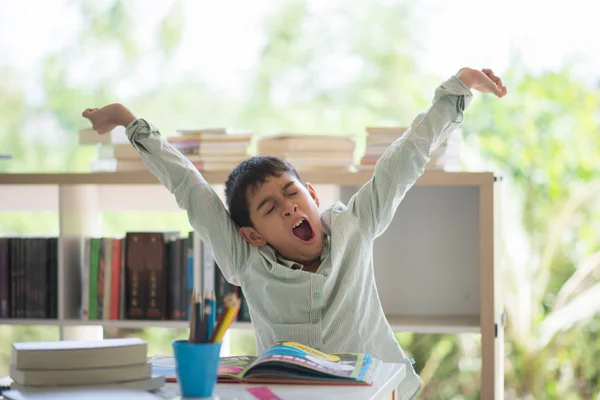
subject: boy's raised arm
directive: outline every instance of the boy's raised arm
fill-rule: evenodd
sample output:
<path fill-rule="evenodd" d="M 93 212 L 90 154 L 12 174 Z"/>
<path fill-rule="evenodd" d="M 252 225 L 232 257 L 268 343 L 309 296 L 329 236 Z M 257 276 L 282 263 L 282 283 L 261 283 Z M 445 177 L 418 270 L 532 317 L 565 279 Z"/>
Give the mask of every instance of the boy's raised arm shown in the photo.
<path fill-rule="evenodd" d="M 416 117 L 404 134 L 393 143 L 384 153 L 376 165 L 373 177 L 349 200 L 348 211 L 360 218 L 360 223 L 366 233 L 376 237 L 385 231 L 392 219 L 398 206 L 407 192 L 424 172 L 425 165 L 429 161 L 431 152 L 447 139 L 450 134 L 462 123 L 464 111 L 468 106 L 472 98 L 471 89 L 493 93 L 500 98 L 506 94 L 506 88 L 490 69 L 480 71 L 464 67 L 455 75 L 444 82 L 436 89 L 434 98 L 430 108 Z"/>
<path fill-rule="evenodd" d="M 130 110 L 119 104 L 112 104 L 100 109 L 86 109 L 82 115 L 91 121 L 94 130 L 101 134 L 109 132 L 117 126 L 125 126 L 127 135 L 133 146 L 138 150 L 143 161 L 160 182 L 164 186 L 174 195 L 179 206 L 186 211 L 192 227 L 212 249 L 215 258 L 226 279 L 233 284 L 239 285 L 245 264 L 248 260 L 250 251 L 249 244 L 241 238 L 239 231 L 219 197 L 193 164 L 182 154 L 163 138 L 155 127 L 144 119 L 137 119 Z"/>

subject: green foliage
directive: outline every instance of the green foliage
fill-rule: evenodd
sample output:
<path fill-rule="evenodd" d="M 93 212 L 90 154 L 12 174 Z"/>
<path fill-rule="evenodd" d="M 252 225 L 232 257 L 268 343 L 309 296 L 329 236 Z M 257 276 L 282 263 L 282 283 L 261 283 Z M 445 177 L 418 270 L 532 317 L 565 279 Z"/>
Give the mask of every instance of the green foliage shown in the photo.
<path fill-rule="evenodd" d="M 481 97 L 474 105 L 464 126 L 465 135 L 480 152 L 488 165 L 502 172 L 505 177 L 501 206 L 505 211 L 502 221 L 501 264 L 505 278 L 504 292 L 508 324 L 506 331 L 507 352 L 506 387 L 511 398 L 591 398 L 598 395 L 598 369 L 589 365 L 597 364 L 597 354 L 591 351 L 597 343 L 597 328 L 592 331 L 589 326 L 598 326 L 600 307 L 600 267 L 598 207 L 600 160 L 595 156 L 600 145 L 598 109 L 600 92 L 577 80 L 568 69 L 535 75 L 516 65 L 506 79 L 512 91 L 501 103 L 490 97 Z"/>

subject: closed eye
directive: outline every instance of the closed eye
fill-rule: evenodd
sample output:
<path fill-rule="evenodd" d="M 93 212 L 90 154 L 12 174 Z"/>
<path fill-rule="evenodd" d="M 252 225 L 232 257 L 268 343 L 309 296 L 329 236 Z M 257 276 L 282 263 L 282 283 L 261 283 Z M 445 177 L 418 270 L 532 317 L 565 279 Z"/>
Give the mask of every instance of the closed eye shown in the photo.
<path fill-rule="evenodd" d="M 267 212 L 266 214 L 268 215 L 269 214 L 273 211 L 275 207 L 273 205 Z"/>

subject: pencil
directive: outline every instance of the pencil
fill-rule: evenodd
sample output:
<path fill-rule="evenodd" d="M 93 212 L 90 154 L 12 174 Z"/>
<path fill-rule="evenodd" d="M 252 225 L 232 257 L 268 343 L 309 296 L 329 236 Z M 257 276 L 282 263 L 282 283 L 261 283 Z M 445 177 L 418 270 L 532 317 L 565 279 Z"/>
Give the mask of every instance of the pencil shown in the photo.
<path fill-rule="evenodd" d="M 234 295 L 228 295 L 225 299 L 225 305 L 213 333 L 209 339 L 209 342 L 213 343 L 217 343 L 222 341 L 224 336 L 226 332 L 229 328 L 237 315 L 240 307 L 240 301 L 238 297 Z"/>
<path fill-rule="evenodd" d="M 196 296 L 194 303 L 192 305 L 193 314 L 195 315 L 194 334 L 194 339 L 193 343 L 200 343 L 201 329 L 202 324 L 204 321 L 204 316 L 202 310 L 201 304 L 201 300 Z"/>
<path fill-rule="evenodd" d="M 192 306 L 194 302 L 195 294 L 195 292 L 193 292 L 190 299 L 190 306 L 188 309 L 190 310 L 189 323 L 189 334 L 188 343 L 192 343 L 194 342 L 195 334 L 195 314 Z"/>
<path fill-rule="evenodd" d="M 211 336 L 215 328 L 216 318 L 216 299 L 214 293 L 211 293 L 211 294 L 208 301 L 210 310 L 211 311 L 210 315 L 208 319 L 207 339 Z"/>

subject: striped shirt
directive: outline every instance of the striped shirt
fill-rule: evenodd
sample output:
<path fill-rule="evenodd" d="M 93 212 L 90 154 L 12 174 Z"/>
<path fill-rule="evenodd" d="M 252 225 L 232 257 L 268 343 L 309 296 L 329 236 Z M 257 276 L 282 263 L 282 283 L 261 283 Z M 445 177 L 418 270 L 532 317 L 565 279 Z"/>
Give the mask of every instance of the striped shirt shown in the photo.
<path fill-rule="evenodd" d="M 382 309 L 375 281 L 372 248 L 374 239 L 385 231 L 404 196 L 422 174 L 431 152 L 441 144 L 462 121 L 463 112 L 472 98 L 472 92 L 454 75 L 436 88 L 432 106 L 417 116 L 403 135 L 388 148 L 375 167 L 373 177 L 356 192 L 347 205 L 337 202 L 324 211 L 321 216 L 324 233 L 324 248 L 319 269 L 314 273 L 303 271 L 302 265 L 281 258 L 273 248 L 252 246 L 244 240 L 220 198 L 189 160 L 170 145 L 152 124 L 143 119 L 134 120 L 125 130 L 129 139 L 149 169 L 174 196 L 179 206 L 186 211 L 192 227 L 211 248 L 216 261 L 227 281 L 241 287 L 246 297 L 257 340 L 257 353 L 261 353 L 276 340 L 293 340 L 325 352 L 366 352 L 384 361 L 407 364 L 407 375 L 399 390 L 400 399 L 412 399 L 420 390 L 422 382 L 398 343 Z"/>

